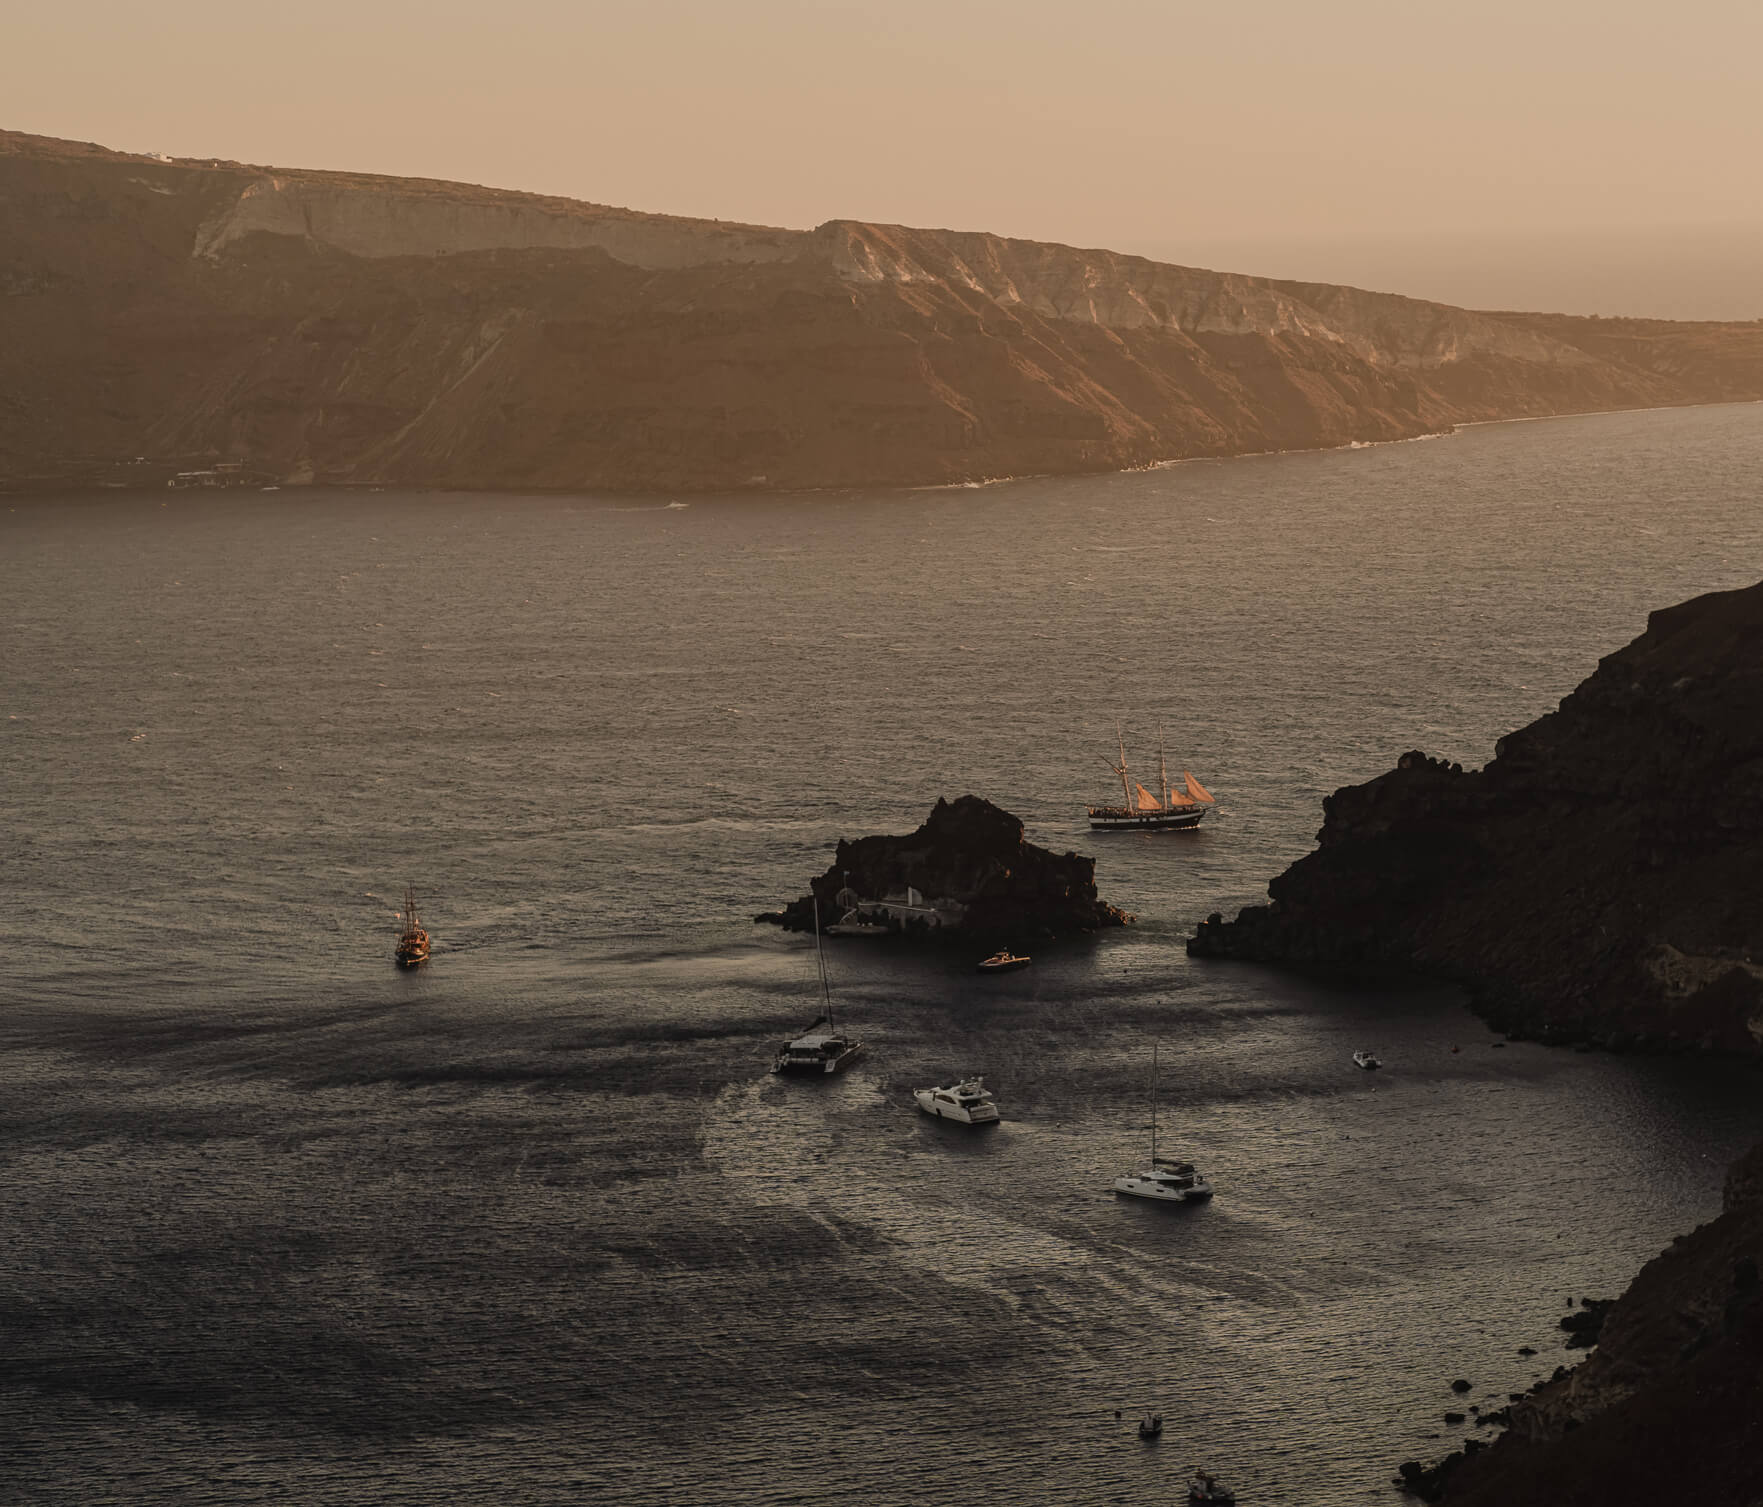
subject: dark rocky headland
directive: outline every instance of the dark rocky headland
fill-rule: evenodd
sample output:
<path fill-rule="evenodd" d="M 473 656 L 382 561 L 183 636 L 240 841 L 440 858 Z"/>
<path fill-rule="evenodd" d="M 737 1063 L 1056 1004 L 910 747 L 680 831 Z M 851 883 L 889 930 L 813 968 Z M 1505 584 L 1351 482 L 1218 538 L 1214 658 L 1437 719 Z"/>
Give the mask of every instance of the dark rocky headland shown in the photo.
<path fill-rule="evenodd" d="M 1643 636 L 1610 657 L 1552 713 L 1500 741 L 1493 762 L 1476 772 L 1410 752 L 1388 774 L 1328 798 L 1318 848 L 1269 884 L 1271 903 L 1205 922 L 1188 945 L 1192 954 L 1372 973 L 1396 970 L 1456 979 L 1489 1022 L 1512 1035 L 1631 1048 L 1709 1051 L 1763 1060 L 1763 585 L 1700 597 L 1653 614 Z M 1490 1446 L 1476 1439 L 1435 1465 L 1401 1467 L 1410 1490 L 1453 1507 L 1603 1507 L 1688 1501 L 1707 1507 L 1756 1507 L 1763 1491 L 1763 1146 L 1731 1168 L 1721 1215 L 1653 1259 L 1606 1314 L 1598 1304 L 1569 1320 L 1593 1354 L 1505 1410 L 1509 1429 Z"/>
<path fill-rule="evenodd" d="M 1723 1213 L 1651 1260 L 1602 1319 L 1594 1352 L 1579 1366 L 1561 1372 L 1503 1411 L 1509 1428 L 1486 1448 L 1475 1441 L 1428 1468 L 1409 1461 L 1402 1473 L 1417 1496 L 1454 1507 L 1639 1507 L 1678 1501 L 1704 1507 L 1753 1507 L 1763 1499 L 1763 1154 L 1761 1145 L 1734 1164 L 1726 1180 Z"/>
<path fill-rule="evenodd" d="M 1763 1057 L 1763 585 L 1704 596 L 1652 614 L 1646 633 L 1610 657 L 1552 713 L 1499 741 L 1494 760 L 1477 772 L 1409 752 L 1385 775 L 1327 798 L 1317 848 L 1269 884 L 1271 903 L 1203 923 L 1187 947 L 1197 956 L 1428 974 L 1460 981 L 1480 1014 L 1505 1033 L 1549 1041 L 1715 1051 Z"/>
<path fill-rule="evenodd" d="M 1055 939 L 1124 924 L 1132 918 L 1097 897 L 1093 859 L 1072 852 L 1060 856 L 1024 840 L 1021 820 L 980 797 L 965 794 L 952 803 L 940 798 L 924 823 L 910 835 L 840 839 L 831 868 L 811 881 L 811 893 L 756 919 L 803 931 L 813 928 L 816 903 L 823 929 L 855 908 L 866 920 L 909 936 L 1022 943 Z"/>

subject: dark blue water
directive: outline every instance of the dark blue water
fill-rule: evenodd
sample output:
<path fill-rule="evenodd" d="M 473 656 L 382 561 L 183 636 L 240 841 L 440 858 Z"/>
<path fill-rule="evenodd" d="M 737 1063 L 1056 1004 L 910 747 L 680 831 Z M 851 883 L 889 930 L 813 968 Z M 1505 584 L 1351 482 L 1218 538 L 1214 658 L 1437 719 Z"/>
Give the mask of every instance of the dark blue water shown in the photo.
<path fill-rule="evenodd" d="M 1164 1503 L 1200 1459 L 1256 1504 L 1381 1501 L 1394 1461 L 1452 1447 L 1453 1376 L 1488 1408 L 1564 1360 L 1555 1323 L 1569 1295 L 1611 1295 L 1672 1236 L 1715 1213 L 1723 1163 L 1763 1131 L 1755 1078 L 1716 1066 L 1502 1046 L 1446 992 L 1362 994 L 1186 958 L 1180 941 L 1198 917 L 1248 901 L 1312 840 L 1323 795 L 1418 747 L 1470 764 L 1561 697 L 1661 605 L 1763 576 L 1763 408 L 1751 405 L 1480 428 L 1426 443 L 944 491 L 682 500 L 300 493 L 6 499 L 0 506 L 5 835 L 0 847 L 0 1409 L 0 1492 L 28 1502 L 882 1502 L 979 1489 L 1002 1501 Z M 1020 814 L 1035 842 L 1096 854 L 1100 889 L 1139 923 L 999 980 L 885 946 L 844 943 L 828 957 L 841 1016 L 872 1043 L 862 1068 L 830 1084 L 771 1079 L 770 1052 L 816 1010 L 810 949 L 749 919 L 802 891 L 840 836 L 911 829 L 937 797 L 975 791 Z M 1091 836 L 1081 808 L 1105 795 L 1115 719 L 1144 759 L 1163 721 L 1173 757 L 1219 794 L 1217 818 L 1191 837 Z M 1150 1043 L 1161 1044 L 1164 1136 L 1218 1187 L 1210 1207 L 1168 1210 L 1116 1202 L 1108 1184 L 1144 1148 Z M 960 1070 L 985 1071 L 1007 1118 L 978 1138 L 917 1117 L 910 1089 Z M 414 881 L 437 949 L 417 976 L 391 968 L 392 902 Z M 1150 1406 L 1167 1419 L 1163 1442 L 1141 1447 L 1131 1424 Z M 1356 1045 L 1380 1050 L 1383 1073 L 1352 1069 Z"/>

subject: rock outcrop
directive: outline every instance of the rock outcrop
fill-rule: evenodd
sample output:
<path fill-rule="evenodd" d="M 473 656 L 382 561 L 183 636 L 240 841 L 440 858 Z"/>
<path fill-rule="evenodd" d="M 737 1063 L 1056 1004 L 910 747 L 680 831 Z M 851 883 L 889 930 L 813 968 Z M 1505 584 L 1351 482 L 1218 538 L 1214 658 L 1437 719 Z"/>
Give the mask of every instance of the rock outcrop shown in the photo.
<path fill-rule="evenodd" d="M 1131 918 L 1097 897 L 1093 859 L 1070 852 L 1062 856 L 1024 841 L 1021 820 L 981 798 L 967 794 L 951 803 L 940 798 L 924 823 L 912 834 L 839 841 L 831 868 L 811 881 L 811 892 L 780 911 L 755 918 L 803 931 L 811 929 L 817 904 L 822 927 L 837 921 L 854 908 L 906 935 L 1020 943 L 1058 938 L 1124 924 Z"/>
<path fill-rule="evenodd" d="M 1476 420 L 1763 397 L 1763 324 L 1700 324 L 1477 313 L 1395 296 L 1159 264 L 1138 257 L 968 233 L 837 221 L 806 231 L 672 217 L 467 185 L 120 154 L 88 145 L 0 131 L 0 486 L 163 485 L 175 472 L 227 462 L 284 482 L 533 489 L 786 487 L 952 482 L 1018 474 L 1096 471 L 1175 459 L 1408 438 Z"/>
<path fill-rule="evenodd" d="M 1392 772 L 1327 798 L 1318 848 L 1269 884 L 1270 905 L 1245 908 L 1234 921 L 1210 918 L 1188 945 L 1193 955 L 1434 974 L 1464 982 L 1477 1009 L 1499 1030 L 1545 1040 L 1708 1050 L 1763 1057 L 1763 695 L 1763 585 L 1707 595 L 1652 614 L 1646 633 L 1602 664 L 1556 711 L 1501 740 L 1491 763 L 1475 772 L 1409 752 Z"/>
<path fill-rule="evenodd" d="M 1652 1260 L 1603 1317 L 1597 1349 L 1581 1365 L 1558 1375 L 1506 1410 L 1509 1429 L 1489 1448 L 1451 1457 L 1437 1466 L 1402 1473 L 1416 1494 L 1457 1507 L 1625 1507 L 1677 1501 L 1708 1507 L 1751 1507 L 1763 1498 L 1763 1182 L 1763 1145 L 1735 1164 L 1728 1177 L 1723 1213 Z"/>

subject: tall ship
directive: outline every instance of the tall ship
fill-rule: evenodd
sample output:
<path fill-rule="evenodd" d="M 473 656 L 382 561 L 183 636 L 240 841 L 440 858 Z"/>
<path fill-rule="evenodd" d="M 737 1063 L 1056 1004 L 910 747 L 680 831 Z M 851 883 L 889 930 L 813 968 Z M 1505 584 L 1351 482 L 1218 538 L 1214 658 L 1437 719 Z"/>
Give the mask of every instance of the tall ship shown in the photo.
<path fill-rule="evenodd" d="M 862 1041 L 838 1030 L 833 1021 L 830 988 L 822 947 L 817 902 L 814 909 L 816 960 L 822 995 L 823 1013 L 814 1020 L 803 1034 L 787 1043 L 776 1055 L 773 1071 L 779 1074 L 832 1074 L 842 1071 L 863 1053 L 865 1045 Z"/>
<path fill-rule="evenodd" d="M 413 887 L 407 886 L 401 931 L 395 946 L 395 960 L 399 966 L 407 969 L 414 968 L 426 962 L 430 954 L 430 940 L 427 931 L 421 926 L 414 899 Z"/>
<path fill-rule="evenodd" d="M 1185 768 L 1182 772 L 1182 784 L 1172 785 L 1168 776 L 1162 727 L 1159 723 L 1158 744 L 1158 786 L 1155 794 L 1130 776 L 1122 731 L 1117 727 L 1118 762 L 1104 759 L 1121 781 L 1123 804 L 1087 807 L 1089 822 L 1092 830 L 1187 830 L 1196 827 L 1216 800 Z"/>

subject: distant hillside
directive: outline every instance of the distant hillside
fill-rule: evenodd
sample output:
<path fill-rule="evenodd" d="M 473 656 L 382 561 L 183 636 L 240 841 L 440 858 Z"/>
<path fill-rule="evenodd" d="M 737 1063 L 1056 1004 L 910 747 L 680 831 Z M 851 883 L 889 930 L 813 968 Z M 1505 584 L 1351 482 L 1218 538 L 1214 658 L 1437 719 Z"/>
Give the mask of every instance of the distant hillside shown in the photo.
<path fill-rule="evenodd" d="M 230 463 L 253 480 L 441 487 L 666 489 L 946 482 L 1014 474 L 1091 472 L 1170 459 L 1405 438 L 1469 421 L 1763 397 L 1763 324 L 1699 324 L 1482 313 L 1342 287 L 1270 281 L 981 234 L 833 222 L 807 232 L 677 218 L 456 184 L 132 156 L 88 145 L 0 132 L 0 485 L 18 489 L 109 483 L 161 485 L 176 471 Z"/>

